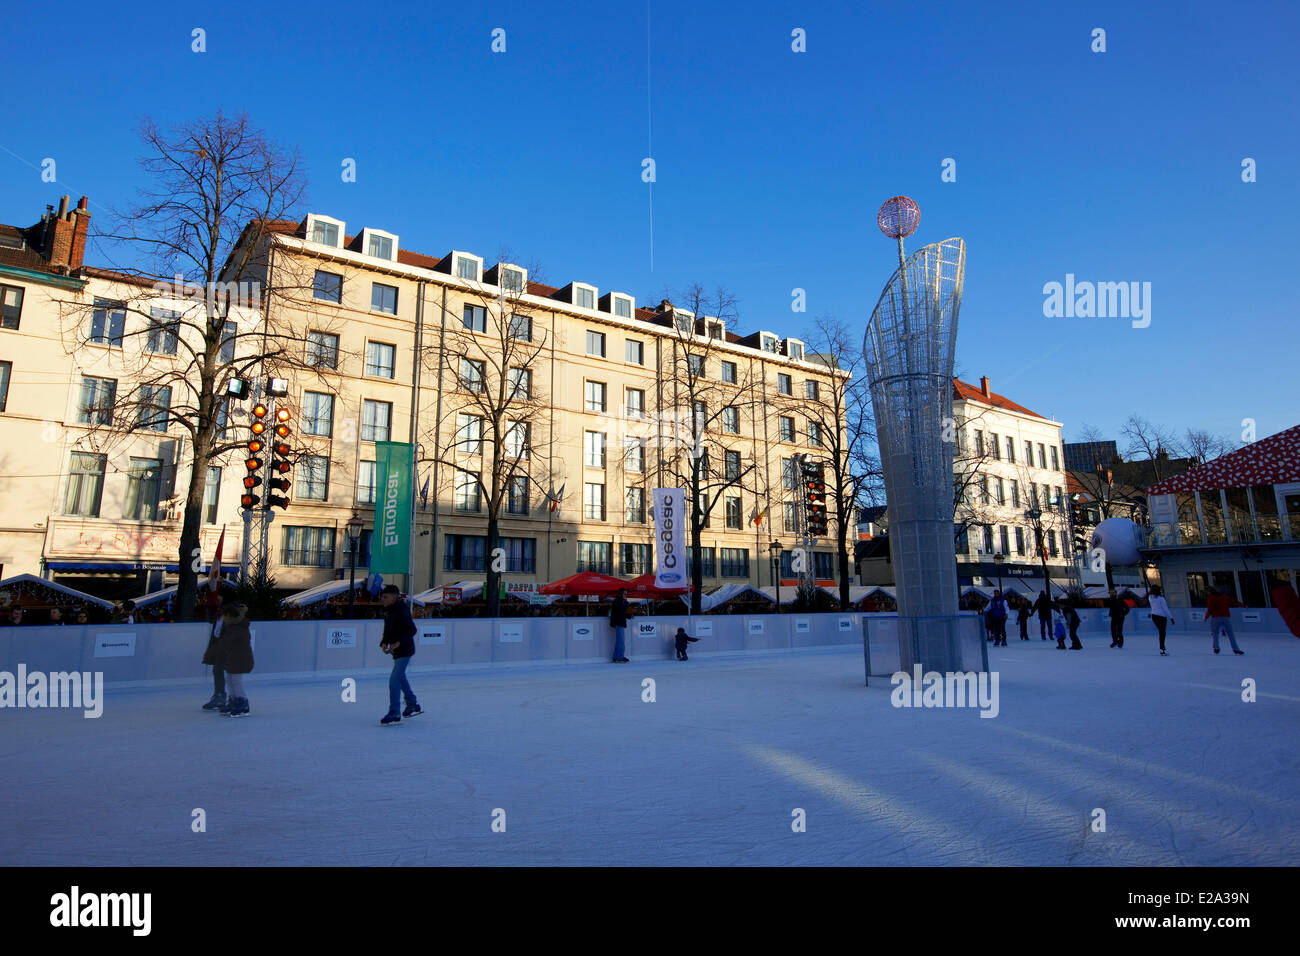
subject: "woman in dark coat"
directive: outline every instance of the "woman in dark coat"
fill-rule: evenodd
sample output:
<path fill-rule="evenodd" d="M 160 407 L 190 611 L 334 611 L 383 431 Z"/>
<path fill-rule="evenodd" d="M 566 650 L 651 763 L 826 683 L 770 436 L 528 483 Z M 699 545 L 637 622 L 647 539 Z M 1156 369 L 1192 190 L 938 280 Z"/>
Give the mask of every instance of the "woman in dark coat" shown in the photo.
<path fill-rule="evenodd" d="M 228 689 L 226 705 L 220 710 L 224 716 L 241 717 L 249 714 L 249 703 L 244 694 L 242 676 L 252 671 L 254 664 L 251 642 L 251 634 L 246 606 L 232 603 L 224 608 L 221 632 L 204 661 L 223 668 Z"/>

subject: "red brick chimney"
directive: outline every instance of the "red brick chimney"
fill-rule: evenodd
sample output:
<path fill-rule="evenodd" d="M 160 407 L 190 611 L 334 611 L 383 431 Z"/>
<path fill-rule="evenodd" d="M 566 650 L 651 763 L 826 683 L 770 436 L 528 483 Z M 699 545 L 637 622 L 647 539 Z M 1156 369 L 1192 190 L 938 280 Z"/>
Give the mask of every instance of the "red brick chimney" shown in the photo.
<path fill-rule="evenodd" d="M 87 197 L 82 196 L 76 210 L 68 210 L 69 196 L 65 195 L 61 199 L 57 213 L 47 212 L 45 218 L 44 253 L 52 268 L 63 274 L 74 273 L 82 267 L 90 216 Z"/>
<path fill-rule="evenodd" d="M 983 376 L 980 381 L 981 383 L 981 393 L 987 398 L 991 397 L 991 394 L 988 376 Z"/>

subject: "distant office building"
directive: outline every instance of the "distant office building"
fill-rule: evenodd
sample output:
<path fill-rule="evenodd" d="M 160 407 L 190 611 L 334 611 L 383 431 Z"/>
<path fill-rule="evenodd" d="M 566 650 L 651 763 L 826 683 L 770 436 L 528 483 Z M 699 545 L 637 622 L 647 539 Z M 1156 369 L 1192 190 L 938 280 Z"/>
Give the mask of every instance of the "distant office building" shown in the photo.
<path fill-rule="evenodd" d="M 1063 448 L 1066 471 L 1093 471 L 1099 466 L 1109 465 L 1119 459 L 1116 441 L 1091 441 L 1087 442 L 1064 443 Z"/>

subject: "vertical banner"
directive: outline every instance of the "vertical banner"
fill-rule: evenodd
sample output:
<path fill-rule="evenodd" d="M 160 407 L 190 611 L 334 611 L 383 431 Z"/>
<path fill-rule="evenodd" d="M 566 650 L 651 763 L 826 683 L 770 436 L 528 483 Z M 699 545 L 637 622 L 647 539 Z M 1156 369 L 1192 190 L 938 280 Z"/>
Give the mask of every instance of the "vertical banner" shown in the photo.
<path fill-rule="evenodd" d="M 653 514 L 655 545 L 655 586 L 662 588 L 683 588 L 688 586 L 688 580 L 685 541 L 684 491 L 680 488 L 656 488 L 653 492 Z"/>
<path fill-rule="evenodd" d="M 388 442 L 376 442 L 376 489 L 375 524 L 372 532 L 370 568 L 371 573 L 389 574 L 396 573 L 409 574 L 409 549 L 411 537 L 411 513 L 413 494 L 412 447 L 410 443 Z"/>

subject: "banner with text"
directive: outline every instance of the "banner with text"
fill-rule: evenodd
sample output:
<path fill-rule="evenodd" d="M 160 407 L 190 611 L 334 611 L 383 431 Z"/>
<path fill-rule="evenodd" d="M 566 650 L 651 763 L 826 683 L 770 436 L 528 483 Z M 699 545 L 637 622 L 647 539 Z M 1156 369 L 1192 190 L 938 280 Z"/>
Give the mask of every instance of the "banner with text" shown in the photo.
<path fill-rule="evenodd" d="M 384 574 L 394 573 L 409 574 L 409 564 L 413 483 L 412 445 L 408 443 L 390 442 L 376 442 L 376 488 L 375 521 L 371 541 L 370 572 Z"/>
<path fill-rule="evenodd" d="M 684 491 L 680 488 L 655 488 L 653 494 L 653 517 L 655 537 L 655 586 L 661 588 L 687 588 L 688 584 L 685 538 Z"/>

